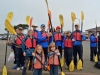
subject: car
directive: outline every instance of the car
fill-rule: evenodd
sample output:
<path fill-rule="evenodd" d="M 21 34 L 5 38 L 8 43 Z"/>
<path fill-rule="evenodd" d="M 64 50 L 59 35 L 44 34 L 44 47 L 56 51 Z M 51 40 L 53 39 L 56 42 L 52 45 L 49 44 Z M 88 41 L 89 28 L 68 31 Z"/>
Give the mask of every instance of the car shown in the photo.
<path fill-rule="evenodd" d="M 2 38 L 2 36 L 0 36 L 0 41 Z"/>
<path fill-rule="evenodd" d="M 0 39 L 3 40 L 7 40 L 7 36 L 4 36 Z"/>

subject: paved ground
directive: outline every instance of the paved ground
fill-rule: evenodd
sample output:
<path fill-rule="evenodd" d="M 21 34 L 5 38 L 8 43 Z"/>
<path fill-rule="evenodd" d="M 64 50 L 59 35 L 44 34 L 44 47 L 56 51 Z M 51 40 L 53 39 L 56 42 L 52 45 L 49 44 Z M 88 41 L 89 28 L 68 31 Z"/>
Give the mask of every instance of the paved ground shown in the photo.
<path fill-rule="evenodd" d="M 89 54 L 90 54 L 89 50 L 90 52 L 89 47 L 89 42 L 83 42 L 83 47 L 84 49 L 83 53 L 84 52 L 83 56 L 84 60 L 84 69 L 80 71 L 77 71 L 76 68 L 74 72 L 69 72 L 67 69 L 66 71 L 63 67 L 63 71 L 67 74 L 65 75 L 100 75 L 100 70 L 95 68 L 94 67 L 95 62 L 94 64 L 94 62 L 90 62 L 89 59 Z M 0 70 L 1 72 L 4 62 L 4 56 L 5 52 L 4 54 L 5 50 L 5 42 L 0 40 Z M 7 68 L 9 71 L 9 75 L 13 75 L 13 74 L 10 73 L 19 73 L 14 75 L 17 75 L 19 75 L 17 74 L 21 75 L 21 71 L 17 71 L 12 69 L 13 65 L 13 63 L 9 62 L 7 62 Z M 7 55 L 11 54 L 10 53 L 10 49 L 8 46 L 8 51 Z M 28 72 L 29 74 L 33 72 Z M 48 72 L 43 72 L 46 73 L 47 73 Z M 45 75 L 44 73 L 43 75 Z M 59 70 L 59 72 L 60 72 L 60 71 Z M 46 74 L 46 75 L 47 75 L 48 74 Z"/>

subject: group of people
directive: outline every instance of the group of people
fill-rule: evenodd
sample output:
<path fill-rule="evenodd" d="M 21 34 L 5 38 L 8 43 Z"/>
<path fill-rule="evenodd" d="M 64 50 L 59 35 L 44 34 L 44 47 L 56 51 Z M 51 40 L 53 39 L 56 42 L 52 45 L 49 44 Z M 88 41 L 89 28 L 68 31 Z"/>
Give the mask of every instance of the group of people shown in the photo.
<path fill-rule="evenodd" d="M 51 28 L 48 33 L 45 29 L 47 29 L 46 28 L 45 24 L 41 24 L 41 31 L 36 30 L 37 26 L 35 25 L 31 26 L 33 27 L 33 31 L 32 29 L 28 30 L 28 34 L 25 36 L 23 33 L 23 29 L 22 27 L 18 27 L 16 30 L 16 32 L 18 36 L 14 35 L 11 37 L 10 41 L 7 41 L 7 44 L 10 45 L 12 50 L 14 51 L 15 55 L 15 62 L 17 70 L 23 69 L 22 70 L 22 75 L 26 75 L 26 69 L 27 71 L 29 61 L 30 61 L 29 68 L 29 70 L 32 70 L 33 68 L 33 75 L 42 75 L 42 69 L 46 70 L 46 68 L 49 64 L 50 66 L 50 72 L 54 75 L 58 75 L 59 61 L 59 60 L 63 55 L 62 51 L 63 53 L 64 51 L 64 57 L 66 65 L 66 68 L 69 68 L 69 66 L 72 60 L 74 60 L 74 65 L 77 66 L 77 53 L 82 62 L 82 70 L 83 68 L 83 48 L 82 41 L 85 41 L 86 39 L 86 37 L 84 33 L 80 30 L 79 29 L 79 25 L 77 24 L 75 24 L 75 29 L 72 33 L 70 30 L 66 31 L 63 33 L 61 32 L 61 28 L 62 27 L 58 26 L 55 28 Z M 96 38 L 93 32 L 93 36 L 91 33 L 90 39 L 91 39 L 90 43 L 91 51 L 91 62 L 93 59 L 93 51 L 95 54 L 97 53 L 94 47 L 94 45 L 97 49 L 97 47 L 95 43 L 97 42 Z M 99 50 L 100 52 L 100 49 Z"/>

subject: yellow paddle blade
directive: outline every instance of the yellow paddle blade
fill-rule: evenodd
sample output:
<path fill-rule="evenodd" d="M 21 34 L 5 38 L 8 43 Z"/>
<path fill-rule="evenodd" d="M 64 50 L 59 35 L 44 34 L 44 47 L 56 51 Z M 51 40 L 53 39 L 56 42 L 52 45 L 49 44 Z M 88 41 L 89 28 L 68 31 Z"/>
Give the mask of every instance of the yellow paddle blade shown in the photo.
<path fill-rule="evenodd" d="M 30 61 L 28 61 L 28 68 L 30 64 Z"/>
<path fill-rule="evenodd" d="M 12 20 L 13 16 L 13 12 L 9 12 L 7 16 L 7 19 L 10 23 Z"/>
<path fill-rule="evenodd" d="M 75 13 L 73 13 L 74 15 L 74 19 L 75 21 L 76 17 Z"/>
<path fill-rule="evenodd" d="M 61 67 L 65 66 L 64 65 L 64 58 L 62 58 L 60 59 Z"/>
<path fill-rule="evenodd" d="M 65 73 L 63 72 L 61 72 L 61 75 L 65 75 Z"/>
<path fill-rule="evenodd" d="M 81 59 L 80 59 L 77 64 L 77 70 L 81 70 L 82 68 L 82 63 Z"/>
<path fill-rule="evenodd" d="M 3 68 L 3 70 L 2 75 L 7 75 L 7 69 L 5 65 Z"/>
<path fill-rule="evenodd" d="M 94 61 L 97 62 L 98 62 L 98 58 L 97 54 L 94 58 Z"/>
<path fill-rule="evenodd" d="M 13 27 L 7 19 L 5 21 L 5 26 L 7 30 L 11 33 L 16 35 L 16 33 Z"/>
<path fill-rule="evenodd" d="M 76 16 L 74 12 L 71 12 L 71 17 L 73 24 L 76 18 Z"/>
<path fill-rule="evenodd" d="M 74 71 L 74 64 L 73 60 L 72 60 L 69 66 L 69 70 L 70 72 Z"/>
<path fill-rule="evenodd" d="M 26 19 L 26 24 L 30 25 L 29 24 L 30 20 L 30 16 L 27 16 Z"/>
<path fill-rule="evenodd" d="M 45 0 L 47 7 L 48 11 L 49 9 L 48 4 L 48 0 Z"/>
<path fill-rule="evenodd" d="M 59 16 L 60 25 L 62 25 L 62 29 L 64 27 L 63 16 L 61 13 Z"/>
<path fill-rule="evenodd" d="M 84 17 L 84 13 L 85 12 L 81 11 L 81 19 L 83 23 Z"/>

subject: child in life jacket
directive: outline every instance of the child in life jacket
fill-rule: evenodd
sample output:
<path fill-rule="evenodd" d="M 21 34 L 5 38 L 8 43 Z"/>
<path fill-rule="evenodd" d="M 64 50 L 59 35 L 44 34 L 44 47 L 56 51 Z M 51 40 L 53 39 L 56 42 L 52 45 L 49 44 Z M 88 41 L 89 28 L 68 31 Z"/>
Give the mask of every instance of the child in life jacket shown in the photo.
<path fill-rule="evenodd" d="M 54 42 L 50 43 L 50 44 L 48 48 L 48 53 L 49 51 L 48 55 L 49 59 L 48 57 L 48 64 L 50 64 L 50 72 L 54 75 L 58 75 L 58 70 L 59 62 L 58 58 L 59 60 L 58 56 L 61 57 L 60 53 L 58 49 L 56 49 L 56 46 Z"/>
<path fill-rule="evenodd" d="M 24 69 L 23 68 L 22 75 L 26 75 L 26 71 L 30 59 L 31 60 L 30 62 L 30 64 L 32 66 L 32 60 L 33 60 L 32 52 L 34 52 L 34 50 L 36 46 L 36 41 L 33 35 L 33 31 L 31 30 L 28 31 L 28 35 L 23 39 L 23 42 L 25 42 L 25 44 L 24 43 L 22 45 L 23 54 L 25 56 L 25 64 L 24 64 Z M 30 50 L 32 50 L 30 51 Z M 33 51 L 31 52 L 31 51 Z M 25 44 L 26 44 L 26 45 Z"/>
<path fill-rule="evenodd" d="M 70 63 L 71 63 L 73 50 L 73 45 L 74 39 L 71 34 L 71 31 L 67 31 L 67 37 L 64 37 L 64 50 L 65 60 L 67 67 L 66 67 L 67 69 Z"/>
<path fill-rule="evenodd" d="M 35 52 L 31 54 L 33 55 L 33 62 L 34 62 L 34 72 L 33 72 L 33 75 L 42 75 L 42 69 L 43 69 L 43 65 L 41 63 L 43 63 L 44 65 L 45 59 L 44 59 L 45 57 L 44 57 L 44 52 L 43 52 L 43 49 L 41 45 L 37 45 L 37 47 L 35 48 Z M 42 62 L 40 63 L 39 60 Z M 37 59 L 38 58 L 38 59 Z M 39 60 L 38 59 L 39 59 Z"/>

